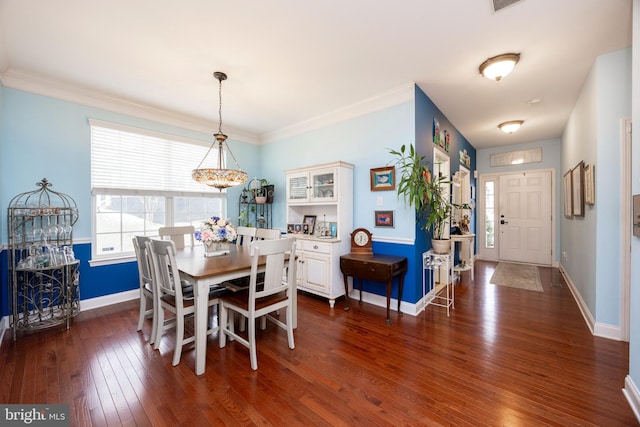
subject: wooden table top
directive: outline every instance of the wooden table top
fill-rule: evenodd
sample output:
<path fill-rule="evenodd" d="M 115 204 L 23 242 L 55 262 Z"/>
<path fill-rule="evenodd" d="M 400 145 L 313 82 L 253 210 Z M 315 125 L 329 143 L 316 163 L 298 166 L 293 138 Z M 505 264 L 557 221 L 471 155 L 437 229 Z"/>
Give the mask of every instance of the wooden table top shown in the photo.
<path fill-rule="evenodd" d="M 250 248 L 247 246 L 236 247 L 233 243 L 228 246 L 230 253 L 226 255 L 210 257 L 204 257 L 204 249 L 202 245 L 176 250 L 176 259 L 178 267 L 181 272 L 198 280 L 218 275 L 227 274 L 250 269 L 252 260 L 250 253 Z M 263 259 L 259 261 L 259 265 L 263 265 L 266 261 Z"/>
<path fill-rule="evenodd" d="M 176 250 L 176 261 L 181 272 L 197 280 L 204 279 L 215 276 L 231 274 L 251 269 L 252 259 L 249 246 L 242 246 L 238 247 L 234 244 L 229 244 L 228 247 L 230 253 L 226 255 L 207 257 L 204 256 L 204 247 L 201 245 Z M 258 267 L 264 267 L 266 260 L 266 256 L 260 256 L 258 263 Z"/>

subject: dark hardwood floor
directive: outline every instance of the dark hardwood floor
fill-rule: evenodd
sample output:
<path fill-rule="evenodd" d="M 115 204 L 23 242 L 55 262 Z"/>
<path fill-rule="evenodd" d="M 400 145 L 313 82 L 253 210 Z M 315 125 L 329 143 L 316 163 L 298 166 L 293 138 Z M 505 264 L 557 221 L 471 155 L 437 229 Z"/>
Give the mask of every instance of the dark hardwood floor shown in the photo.
<path fill-rule="evenodd" d="M 476 282 L 469 285 L 467 272 L 456 289 L 456 308 L 448 318 L 443 308 L 431 306 L 417 317 L 392 313 L 392 326 L 385 325 L 385 308 L 353 302 L 351 312 L 344 312 L 341 300 L 332 311 L 326 301 L 301 293 L 299 300 L 299 326 L 295 334 L 296 350 L 288 350 L 285 332 L 270 324 L 266 331 L 258 331 L 258 372 L 250 370 L 248 350 L 235 342 L 219 350 L 216 336 L 209 338 L 206 375 L 194 376 L 194 352 L 186 347 L 180 366 L 171 367 L 174 332 L 165 333 L 158 352 L 149 345 L 150 320 L 141 333 L 136 332 L 138 303 L 134 301 L 80 313 L 69 331 L 59 328 L 21 335 L 15 344 L 8 332 L 0 350 L 0 401 L 8 403 L 70 403 L 71 425 L 177 426 L 228 425 L 338 425 L 569 426 L 629 426 L 638 424 L 621 391 L 628 368 L 628 344 L 592 337 L 570 292 L 557 269 L 540 268 L 544 292 L 527 291 L 488 284 L 496 263 L 476 262 Z"/>

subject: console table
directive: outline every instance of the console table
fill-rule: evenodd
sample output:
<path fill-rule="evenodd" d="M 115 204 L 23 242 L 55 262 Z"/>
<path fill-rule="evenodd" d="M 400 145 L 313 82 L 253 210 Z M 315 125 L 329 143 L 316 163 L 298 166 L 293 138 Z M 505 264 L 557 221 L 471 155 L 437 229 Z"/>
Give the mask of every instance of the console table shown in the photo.
<path fill-rule="evenodd" d="M 400 308 L 403 286 L 404 274 L 406 273 L 408 264 L 406 257 L 375 254 L 362 254 L 350 253 L 340 257 L 340 268 L 344 277 L 345 295 L 345 312 L 350 309 L 350 302 L 348 286 L 348 276 L 352 276 L 355 284 L 356 279 L 359 283 L 360 297 L 360 304 L 362 301 L 362 279 L 377 282 L 381 282 L 386 284 L 386 301 L 387 317 L 386 322 L 390 325 L 390 302 L 392 283 L 394 277 L 399 275 L 398 304 L 398 314 L 402 314 Z"/>

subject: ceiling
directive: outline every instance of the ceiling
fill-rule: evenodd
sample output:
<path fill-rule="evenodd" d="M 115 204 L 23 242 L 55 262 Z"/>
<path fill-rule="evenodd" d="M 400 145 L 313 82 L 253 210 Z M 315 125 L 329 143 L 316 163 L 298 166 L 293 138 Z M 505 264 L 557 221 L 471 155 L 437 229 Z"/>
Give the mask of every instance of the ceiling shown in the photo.
<path fill-rule="evenodd" d="M 97 2 L 82 0 L 0 0 L 0 68 L 3 84 L 10 87 L 12 78 L 37 79 L 97 91 L 115 99 L 212 122 L 211 130 L 217 130 L 218 82 L 212 77 L 213 71 L 224 71 L 230 78 L 223 83 L 223 125 L 246 131 L 263 140 L 281 130 L 348 107 L 415 82 L 477 149 L 560 137 L 596 56 L 631 46 L 631 0 L 523 0 L 494 13 L 492 0 L 399 0 L 392 3 L 366 0 L 327 0 L 311 2 L 296 0 L 275 0 L 256 2 L 209 0 L 113 0 Z M 479 77 L 478 66 L 487 58 L 511 51 L 522 55 L 513 73 L 498 83 Z M 516 119 L 526 120 L 520 131 L 507 136 L 496 127 L 500 122 Z"/>

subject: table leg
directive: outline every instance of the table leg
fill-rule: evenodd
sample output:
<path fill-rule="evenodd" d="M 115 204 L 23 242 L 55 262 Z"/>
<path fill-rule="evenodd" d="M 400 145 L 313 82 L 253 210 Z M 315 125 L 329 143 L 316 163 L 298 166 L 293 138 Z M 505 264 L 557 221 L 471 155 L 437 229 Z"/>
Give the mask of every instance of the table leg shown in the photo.
<path fill-rule="evenodd" d="M 197 283 L 194 287 L 195 309 L 195 350 L 196 354 L 195 361 L 195 371 L 196 375 L 200 375 L 204 374 L 206 365 L 207 325 L 208 309 L 208 296 L 209 290 L 207 285 L 201 281 L 197 281 Z"/>
<path fill-rule="evenodd" d="M 344 311 L 349 311 L 350 309 L 350 301 L 348 287 L 348 275 L 344 274 L 343 273 L 345 292 L 345 304 Z"/>
<path fill-rule="evenodd" d="M 386 288 L 386 313 L 387 317 L 386 322 L 389 326 L 391 324 L 390 317 L 390 300 L 392 284 L 392 277 L 387 281 Z"/>
<path fill-rule="evenodd" d="M 397 310 L 399 315 L 402 315 L 401 308 L 401 303 L 403 290 L 403 286 L 404 272 L 402 272 L 399 276 L 399 282 L 398 301 L 398 308 Z"/>

